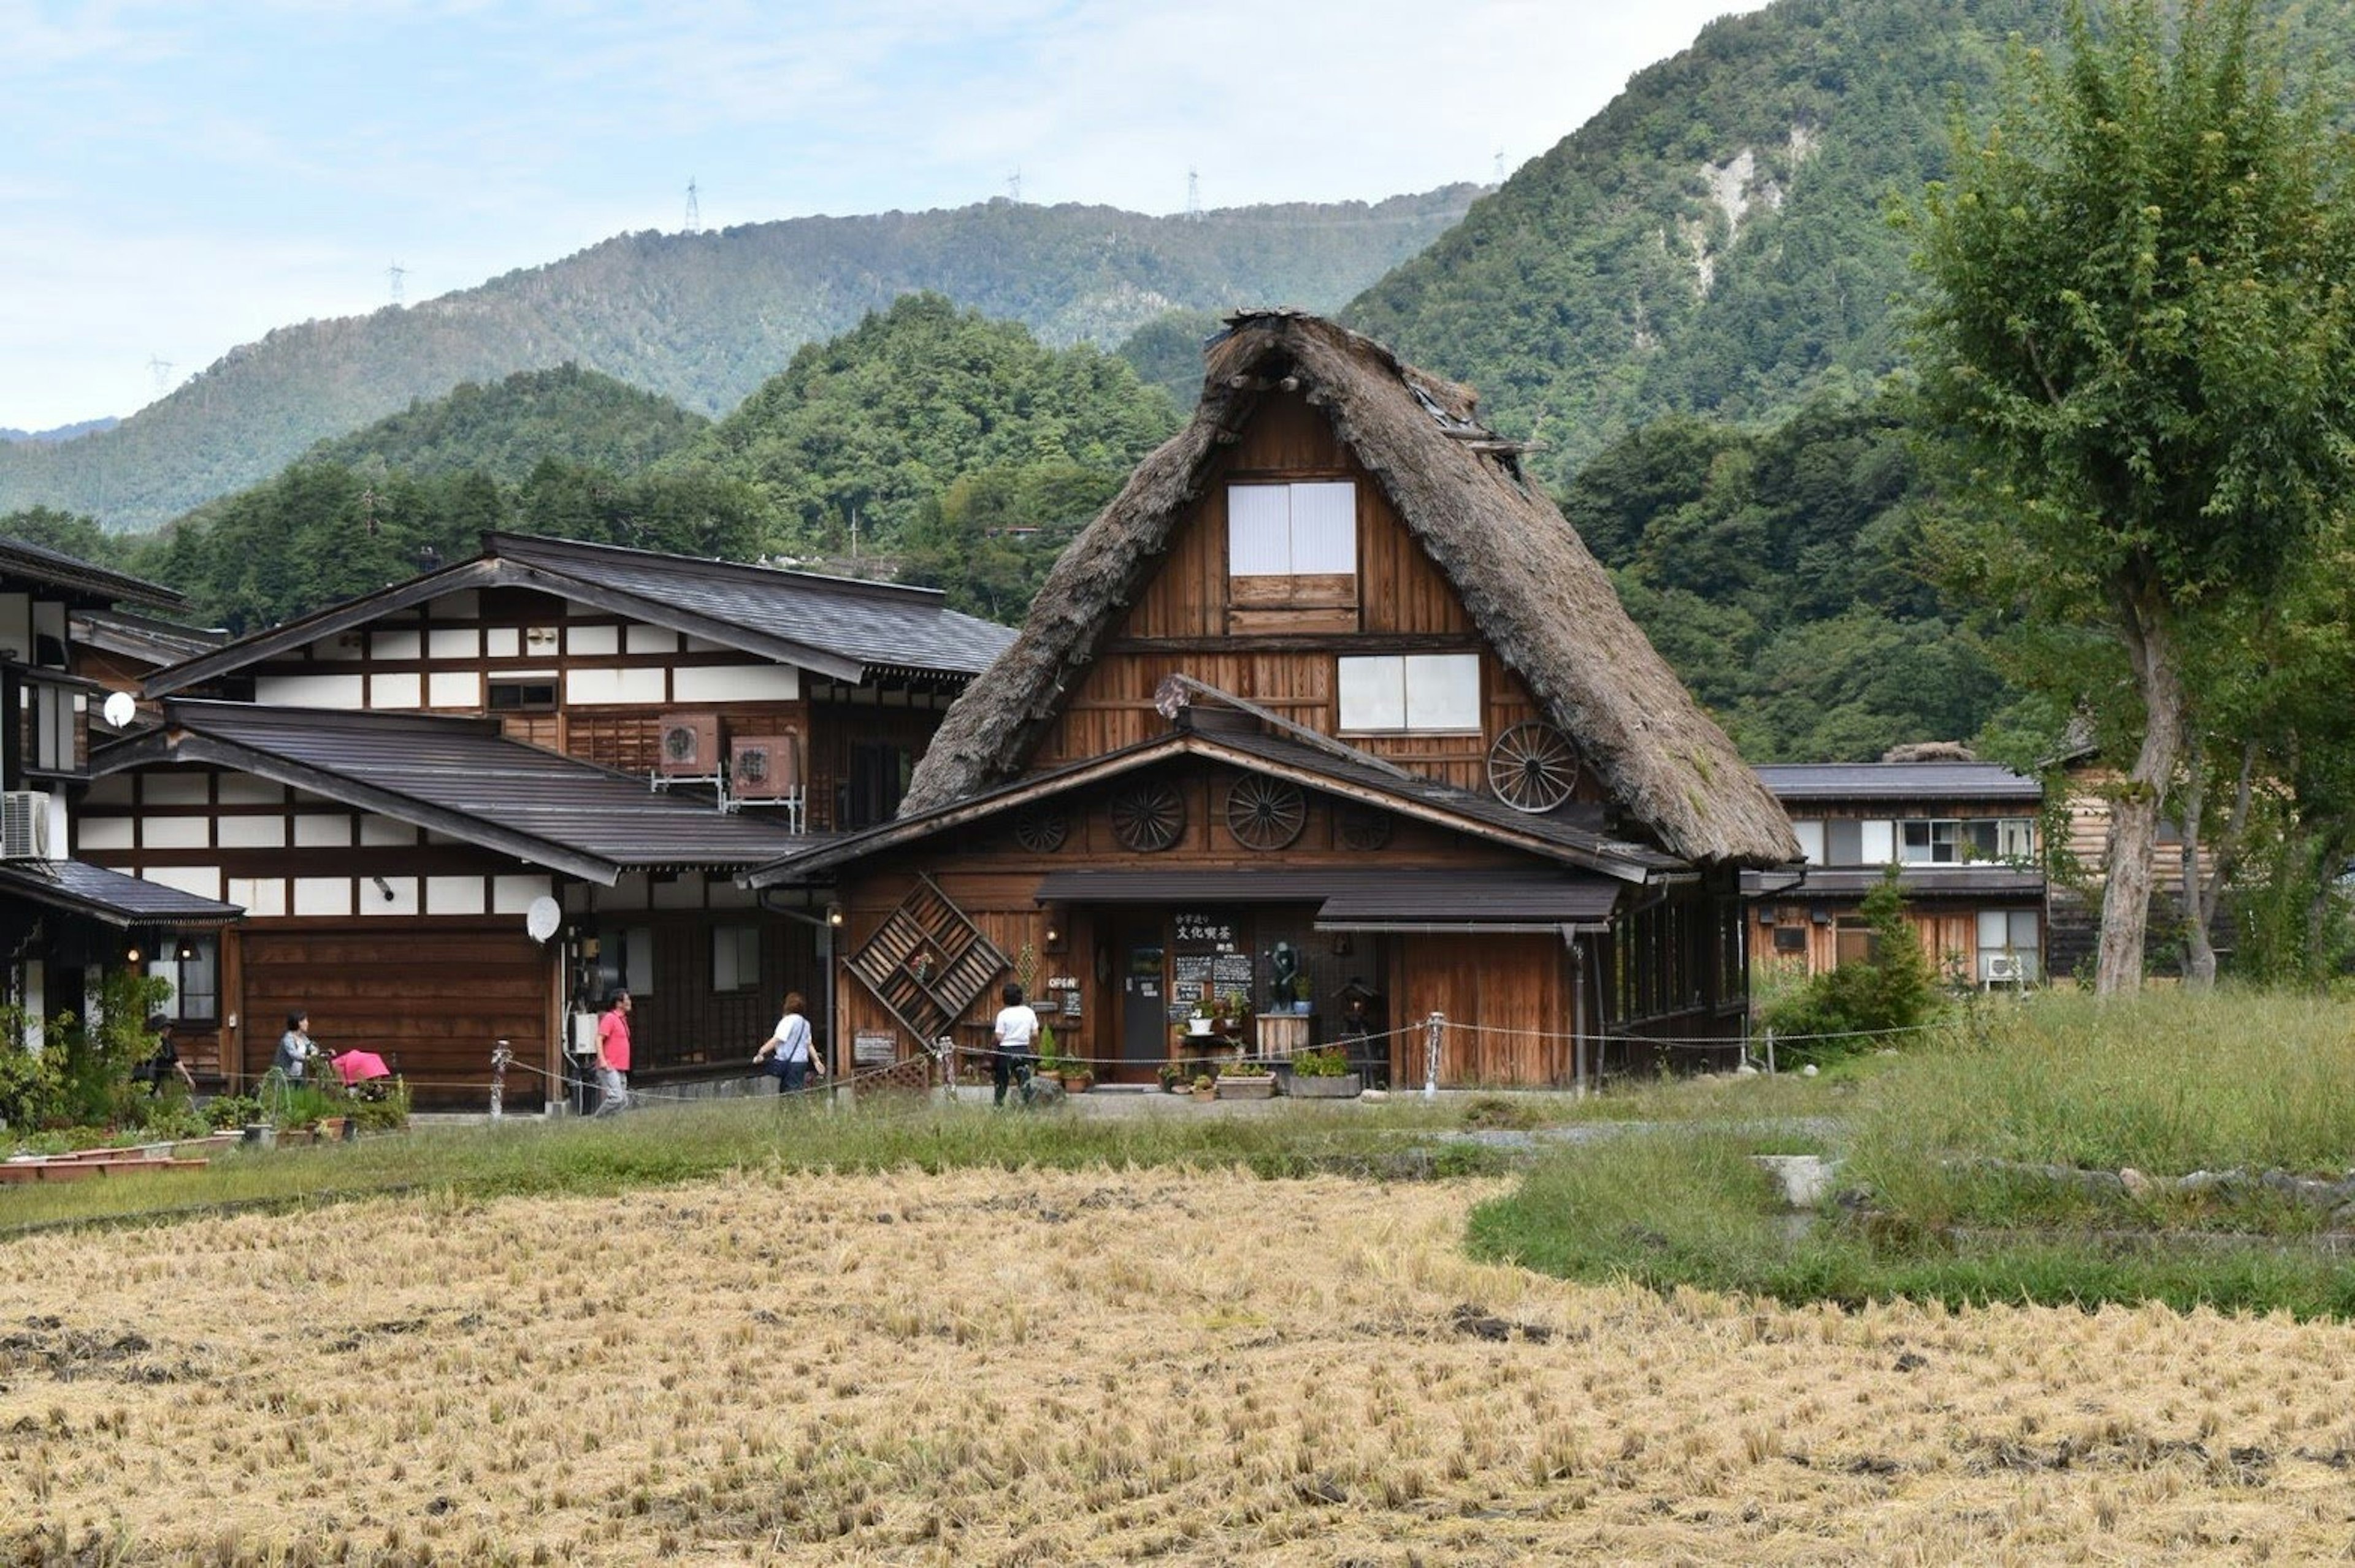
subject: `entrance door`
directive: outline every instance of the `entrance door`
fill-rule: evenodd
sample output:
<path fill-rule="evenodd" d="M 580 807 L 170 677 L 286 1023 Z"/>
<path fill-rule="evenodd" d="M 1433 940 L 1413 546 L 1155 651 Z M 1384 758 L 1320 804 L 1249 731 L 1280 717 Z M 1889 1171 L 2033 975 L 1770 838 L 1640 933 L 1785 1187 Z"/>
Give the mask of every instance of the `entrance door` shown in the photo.
<path fill-rule="evenodd" d="M 1128 1080 L 1149 1078 L 1168 1057 L 1168 1017 L 1166 990 L 1165 952 L 1158 926 L 1129 931 L 1122 942 L 1123 966 L 1120 1076 Z"/>

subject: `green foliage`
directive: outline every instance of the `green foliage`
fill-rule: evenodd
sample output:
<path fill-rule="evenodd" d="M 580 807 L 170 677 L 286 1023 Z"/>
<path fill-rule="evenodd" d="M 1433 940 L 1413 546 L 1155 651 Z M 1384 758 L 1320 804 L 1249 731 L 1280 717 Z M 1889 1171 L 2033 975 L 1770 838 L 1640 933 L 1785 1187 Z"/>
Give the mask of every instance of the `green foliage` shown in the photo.
<path fill-rule="evenodd" d="M 17 1003 L 0 1004 L 0 1123 L 17 1135 L 44 1125 L 55 1117 L 63 1083 L 63 1056 L 56 1051 L 29 1049 L 27 1040 L 27 1013 Z"/>
<path fill-rule="evenodd" d="M 1292 1071 L 1295 1077 L 1322 1078 L 1345 1076 L 1352 1070 L 1347 1051 L 1337 1045 L 1299 1052 L 1292 1060 Z"/>
<path fill-rule="evenodd" d="M 1752 760 L 1871 761 L 1903 741 L 1970 737 L 2003 696 L 2002 683 L 1918 574 L 1919 513 L 1928 490 L 1912 457 L 1902 410 L 1885 400 L 1858 401 L 1823 397 L 1774 428 L 1748 430 L 1674 415 L 1632 432 L 1587 462 L 1562 497 L 1565 515 L 1607 566 L 1632 616 Z"/>
<path fill-rule="evenodd" d="M 645 232 L 614 238 L 561 261 L 412 305 L 282 327 L 237 349 L 114 429 L 59 443 L 0 443 L 0 512 L 41 502 L 98 516 L 112 528 L 154 528 L 205 502 L 261 482 L 314 445 L 458 387 L 568 362 L 642 389 L 708 416 L 732 409 L 805 345 L 841 332 L 905 293 L 932 290 L 996 317 L 1019 321 L 1050 344 L 1114 343 L 1172 307 L 1222 308 L 1240 303 L 1288 302 L 1330 311 L 1460 218 L 1477 191 L 1461 185 L 1376 203 L 1284 204 L 1158 218 L 1082 205 L 1046 207 L 999 200 L 953 210 L 794 219 L 693 235 Z M 587 451 L 568 459 L 628 471 L 620 453 Z"/>
<path fill-rule="evenodd" d="M 105 532 L 94 518 L 40 505 L 0 516 L 0 537 L 18 539 L 98 564 L 112 564 L 120 554 L 121 537 Z"/>
<path fill-rule="evenodd" d="M 517 372 L 490 385 L 469 381 L 437 398 L 413 400 L 408 408 L 345 436 L 321 441 L 304 454 L 304 460 L 374 473 L 397 471 L 420 479 L 477 473 L 506 485 L 519 485 L 544 461 L 618 474 L 636 474 L 694 441 L 710 422 L 664 397 L 569 363 L 555 368 Z"/>
<path fill-rule="evenodd" d="M 1909 1043 L 1907 1036 L 1889 1032 L 1915 1029 L 1932 1018 L 1941 1003 L 1935 978 L 1914 928 L 1907 919 L 1897 869 L 1891 866 L 1863 901 L 1859 912 L 1871 933 L 1869 958 L 1845 963 L 1815 976 L 1802 987 L 1776 999 L 1763 1019 L 1777 1035 L 1781 1060 L 1826 1061 L 1863 1051 Z"/>
<path fill-rule="evenodd" d="M 1215 310 L 1184 309 L 1170 311 L 1140 325 L 1120 345 L 1116 352 L 1135 368 L 1142 380 L 1165 391 L 1176 411 L 1189 411 L 1199 400 L 1204 377 L 1203 351 L 1206 342 L 1224 329 L 1223 316 Z"/>
<path fill-rule="evenodd" d="M 205 1107 L 208 1121 L 214 1129 L 236 1128 L 261 1122 L 263 1118 L 262 1108 L 258 1098 L 249 1094 L 222 1094 L 213 1098 Z"/>
<path fill-rule="evenodd" d="M 675 466 L 739 480 L 758 495 L 773 520 L 773 546 L 791 551 L 841 550 L 856 521 L 861 549 L 888 551 L 937 504 L 941 531 L 1008 526 L 1008 507 L 1026 499 L 1063 499 L 1060 516 L 1033 517 L 1028 526 L 1070 522 L 1076 506 L 1092 511 L 1176 425 L 1172 411 L 1124 362 L 1083 346 L 1059 351 L 1045 347 L 1018 323 L 994 322 L 931 293 L 904 297 L 839 337 L 805 347 Z M 954 501 L 947 494 L 961 475 L 993 475 Z"/>

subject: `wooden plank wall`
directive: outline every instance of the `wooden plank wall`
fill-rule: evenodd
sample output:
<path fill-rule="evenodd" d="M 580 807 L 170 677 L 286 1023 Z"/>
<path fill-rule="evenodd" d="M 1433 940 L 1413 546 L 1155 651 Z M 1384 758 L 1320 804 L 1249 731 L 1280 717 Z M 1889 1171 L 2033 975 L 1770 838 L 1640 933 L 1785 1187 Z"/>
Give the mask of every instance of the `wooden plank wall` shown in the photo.
<path fill-rule="evenodd" d="M 380 924 L 318 924 L 301 929 L 246 928 L 241 940 L 240 1012 L 243 1067 L 250 1083 L 268 1071 L 288 1011 L 308 1011 L 314 1039 L 335 1051 L 357 1046 L 396 1060 L 419 1104 L 483 1105 L 495 1040 L 507 1038 L 519 1063 L 535 1066 L 548 1059 L 549 1023 L 556 1003 L 558 955 L 531 942 L 516 921 L 504 919 L 474 926 L 409 927 L 393 941 Z M 541 1081 L 529 1072 L 514 1072 L 506 1087 L 509 1106 L 537 1105 Z"/>
<path fill-rule="evenodd" d="M 1418 1026 L 1435 1010 L 1457 1026 L 1443 1032 L 1440 1082 L 1452 1086 L 1533 1086 L 1572 1083 L 1575 1066 L 1568 951 L 1559 937 L 1535 934 L 1476 935 L 1417 934 L 1398 939 L 1400 963 L 1391 1021 L 1410 1030 L 1392 1046 L 1393 1083 L 1411 1086 L 1423 1080 L 1425 1042 Z"/>
<path fill-rule="evenodd" d="M 1506 728 L 1539 715 L 1524 682 L 1488 649 L 1461 599 L 1406 527 L 1375 482 L 1336 437 L 1324 415 L 1296 396 L 1268 399 L 1211 477 L 1191 514 L 1176 526 L 1163 561 L 1105 645 L 1029 763 L 1039 770 L 1135 742 L 1167 731 L 1151 699 L 1163 677 L 1179 671 L 1327 734 L 1339 731 L 1335 656 L 1348 652 L 1480 653 L 1485 717 L 1480 735 L 1351 735 L 1351 744 L 1464 788 L 1485 790 L 1487 749 Z M 1286 638 L 1230 636 L 1230 588 L 1226 571 L 1227 482 L 1278 478 L 1352 480 L 1357 485 L 1359 521 L 1358 630 Z M 1580 799 L 1603 799 L 1598 783 L 1582 779 Z"/>

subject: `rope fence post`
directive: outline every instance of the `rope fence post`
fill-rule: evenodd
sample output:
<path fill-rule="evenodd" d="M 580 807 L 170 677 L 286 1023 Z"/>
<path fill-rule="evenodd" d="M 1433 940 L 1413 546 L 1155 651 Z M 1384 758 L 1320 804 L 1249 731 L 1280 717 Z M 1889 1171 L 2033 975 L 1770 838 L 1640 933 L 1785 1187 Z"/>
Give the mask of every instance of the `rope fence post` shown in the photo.
<path fill-rule="evenodd" d="M 504 1088 L 506 1068 L 514 1059 L 508 1039 L 496 1040 L 492 1058 L 492 1076 L 490 1091 L 489 1118 L 495 1125 L 504 1120 Z"/>
<path fill-rule="evenodd" d="M 1774 1075 L 1777 1072 L 1775 1032 L 1771 1025 L 1764 1029 L 1766 1065 L 1768 1075 Z"/>
<path fill-rule="evenodd" d="M 1428 1015 L 1426 1023 L 1425 1076 L 1423 1095 L 1427 1101 L 1435 1098 L 1442 1035 L 1446 1023 L 1444 1013 L 1433 1011 Z"/>

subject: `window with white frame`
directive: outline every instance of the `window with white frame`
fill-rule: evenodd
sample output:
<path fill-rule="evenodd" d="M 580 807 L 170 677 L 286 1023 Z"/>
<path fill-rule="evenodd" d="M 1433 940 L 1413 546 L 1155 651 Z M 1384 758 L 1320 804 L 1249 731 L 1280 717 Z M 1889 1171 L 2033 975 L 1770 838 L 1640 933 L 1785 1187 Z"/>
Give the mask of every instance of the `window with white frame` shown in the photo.
<path fill-rule="evenodd" d="M 751 925 L 718 927 L 713 932 L 712 990 L 717 994 L 756 988 L 760 978 L 759 927 Z"/>
<path fill-rule="evenodd" d="M 1229 575 L 1234 577 L 1355 576 L 1356 570 L 1356 508 L 1354 483 L 1342 481 L 1231 485 L 1228 490 Z"/>
<path fill-rule="evenodd" d="M 2030 859 L 2033 857 L 2034 826 L 2033 818 L 1914 819 L 1902 824 L 1901 859 L 1905 864 L 1950 864 Z"/>
<path fill-rule="evenodd" d="M 1982 984 L 2034 982 L 2041 976 L 2040 918 L 2037 911 L 2031 910 L 1988 910 L 1978 912 L 1977 977 Z"/>
<path fill-rule="evenodd" d="M 1826 864 L 1825 822 L 1819 819 L 1795 819 L 1791 825 L 1801 848 L 1803 859 L 1810 864 Z"/>
<path fill-rule="evenodd" d="M 1338 662 L 1339 729 L 1345 732 L 1437 732 L 1478 733 L 1482 730 L 1479 661 L 1477 654 L 1341 657 Z"/>

